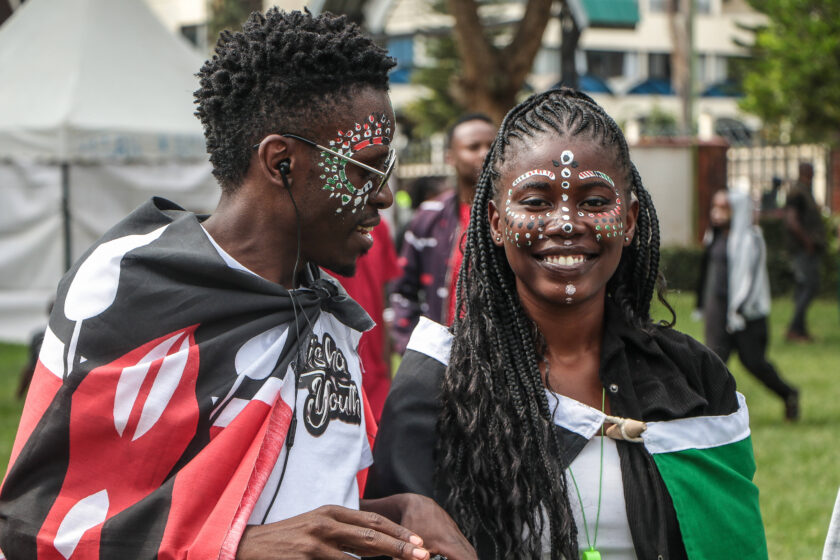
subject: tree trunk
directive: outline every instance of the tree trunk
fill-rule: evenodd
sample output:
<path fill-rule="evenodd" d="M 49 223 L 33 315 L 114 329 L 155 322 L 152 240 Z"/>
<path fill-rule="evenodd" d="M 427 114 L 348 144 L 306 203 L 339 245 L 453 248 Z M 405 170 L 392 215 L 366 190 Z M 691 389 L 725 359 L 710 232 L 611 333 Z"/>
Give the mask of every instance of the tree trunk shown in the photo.
<path fill-rule="evenodd" d="M 580 78 L 576 64 L 576 53 L 581 32 L 576 23 L 567 5 L 564 4 L 561 13 L 561 27 L 562 31 L 561 46 L 561 84 L 575 89 L 580 89 Z"/>
<path fill-rule="evenodd" d="M 523 85 L 542 42 L 542 37 L 550 15 L 552 0 L 529 0 L 521 21 L 516 25 L 511 42 L 502 48 L 493 45 L 484 30 L 478 12 L 476 0 L 448 0 L 449 9 L 455 20 L 454 33 L 457 48 L 462 64 L 462 75 L 456 78 L 453 95 L 470 111 L 485 112 L 498 123 L 516 103 L 516 98 Z"/>
<path fill-rule="evenodd" d="M 680 125 L 680 133 L 688 135 L 692 133 L 693 124 L 692 93 L 692 31 L 690 27 L 692 23 L 691 13 L 692 8 L 690 4 L 693 0 L 674 0 L 668 2 L 668 18 L 672 42 L 671 65 L 671 79 L 673 88 L 681 101 Z"/>

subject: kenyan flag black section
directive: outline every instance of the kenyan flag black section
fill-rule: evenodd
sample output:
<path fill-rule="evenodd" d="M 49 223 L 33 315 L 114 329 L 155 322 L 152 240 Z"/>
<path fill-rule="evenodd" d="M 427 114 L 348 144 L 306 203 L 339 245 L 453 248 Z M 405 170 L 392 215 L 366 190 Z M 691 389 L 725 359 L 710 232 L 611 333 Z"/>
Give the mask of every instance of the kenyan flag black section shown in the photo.
<path fill-rule="evenodd" d="M 283 287 L 225 264 L 202 228 L 198 217 L 163 199 L 153 199 L 112 229 L 78 261 L 62 279 L 0 497 L 0 547 L 8 558 L 67 558 L 74 554 L 102 558 L 173 556 L 220 557 L 225 542 L 251 478 L 270 415 L 288 423 L 291 409 L 278 397 L 288 367 L 323 309 L 349 326 L 364 331 L 371 321 L 361 309 L 314 268 L 308 269 L 308 289 L 296 290 L 294 300 Z M 257 364 L 242 360 L 242 348 L 266 348 Z M 237 430 L 224 430 L 231 421 L 237 421 Z M 233 404 L 237 413 L 223 414 Z M 275 425 L 272 433 L 286 433 Z"/>
<path fill-rule="evenodd" d="M 369 498 L 378 498 L 396 493 L 411 492 L 435 498 L 434 471 L 435 428 L 441 408 L 438 397 L 440 384 L 446 367 L 442 362 L 420 351 L 409 348 L 404 355 L 385 404 L 374 449 L 374 463 L 369 472 L 364 495 Z M 391 421 L 396 418 L 401 418 L 399 422 Z"/>

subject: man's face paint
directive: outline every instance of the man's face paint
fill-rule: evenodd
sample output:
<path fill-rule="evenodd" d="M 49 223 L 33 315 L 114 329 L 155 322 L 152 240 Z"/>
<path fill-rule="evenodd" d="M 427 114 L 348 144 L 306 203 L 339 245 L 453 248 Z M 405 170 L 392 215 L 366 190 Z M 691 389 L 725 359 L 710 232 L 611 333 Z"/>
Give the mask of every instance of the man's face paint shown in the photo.
<path fill-rule="evenodd" d="M 318 165 L 324 169 L 320 177 L 326 181 L 322 188 L 330 193 L 330 197 L 338 198 L 341 204 L 335 213 L 342 213 L 346 208 L 352 213 L 364 207 L 376 177 L 371 177 L 359 168 L 367 179 L 361 186 L 357 186 L 348 178 L 346 170 L 348 161 L 323 151 L 320 151 L 322 161 Z M 338 129 L 336 139 L 329 142 L 329 147 L 339 153 L 351 158 L 360 151 L 370 146 L 382 145 L 389 146 L 392 138 L 392 124 L 385 114 L 370 114 L 363 123 L 357 123 L 350 129 L 344 130 Z"/>

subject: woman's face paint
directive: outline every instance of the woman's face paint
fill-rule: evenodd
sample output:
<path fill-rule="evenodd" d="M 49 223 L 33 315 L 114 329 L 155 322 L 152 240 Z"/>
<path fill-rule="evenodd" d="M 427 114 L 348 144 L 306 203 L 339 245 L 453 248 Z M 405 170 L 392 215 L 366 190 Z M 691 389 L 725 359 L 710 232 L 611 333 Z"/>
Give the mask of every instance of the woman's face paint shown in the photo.
<path fill-rule="evenodd" d="M 341 213 L 348 210 L 352 213 L 365 206 L 368 197 L 367 193 L 378 178 L 355 165 L 350 164 L 356 183 L 348 177 L 347 161 L 321 150 L 320 155 L 322 160 L 318 165 L 323 169 L 320 178 L 326 181 L 322 188 L 330 193 L 330 197 L 339 199 L 340 205 L 335 213 Z M 362 123 L 355 123 L 353 127 L 345 130 L 339 129 L 334 140 L 330 140 L 327 146 L 338 153 L 351 158 L 366 148 L 381 145 L 389 146 L 392 138 L 392 121 L 384 114 L 370 114 Z M 370 161 L 363 162 L 372 165 Z"/>
<path fill-rule="evenodd" d="M 494 237 L 500 237 L 510 264 L 518 279 L 517 287 L 557 303 L 573 303 L 584 300 L 605 289 L 606 283 L 615 271 L 621 256 L 625 232 L 635 224 L 636 206 L 628 218 L 621 191 L 626 190 L 626 172 L 614 158 L 613 152 L 588 139 L 560 138 L 552 134 L 537 136 L 534 145 L 520 148 L 500 170 L 499 187 L 501 194 L 491 208 L 490 216 Z"/>
<path fill-rule="evenodd" d="M 605 236 L 607 239 L 624 236 L 624 223 L 621 210 L 621 195 L 615 187 L 615 183 L 609 175 L 601 171 L 587 170 L 579 173 L 579 179 L 584 180 L 595 178 L 602 179 L 611 185 L 615 194 L 615 207 L 609 210 L 597 213 L 586 213 L 586 216 L 593 220 L 595 224 L 596 235 L 596 239 L 599 243 Z M 583 218 L 584 212 L 580 211 L 579 214 Z"/>

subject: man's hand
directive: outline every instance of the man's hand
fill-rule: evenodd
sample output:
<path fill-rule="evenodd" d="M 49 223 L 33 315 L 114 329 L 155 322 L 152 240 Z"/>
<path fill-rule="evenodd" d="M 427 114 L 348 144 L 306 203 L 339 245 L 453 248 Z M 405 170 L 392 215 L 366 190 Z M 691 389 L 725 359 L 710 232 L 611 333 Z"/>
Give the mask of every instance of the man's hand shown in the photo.
<path fill-rule="evenodd" d="M 370 500 L 362 500 L 359 506 L 363 509 L 380 513 L 409 530 L 421 536 L 426 550 L 433 554 L 439 554 L 451 560 L 478 560 L 476 552 L 451 518 L 433 499 L 416 494 L 398 494 L 385 498 Z"/>
<path fill-rule="evenodd" d="M 256 525 L 247 527 L 238 546 L 237 560 L 287 559 L 292 560 L 348 560 L 347 552 L 362 556 L 387 556 L 402 560 L 428 560 L 430 556 L 428 551 L 422 547 L 422 539 L 407 529 L 374 512 L 358 511 L 338 506 L 323 506 L 312 511 L 281 521 L 265 525 Z"/>

